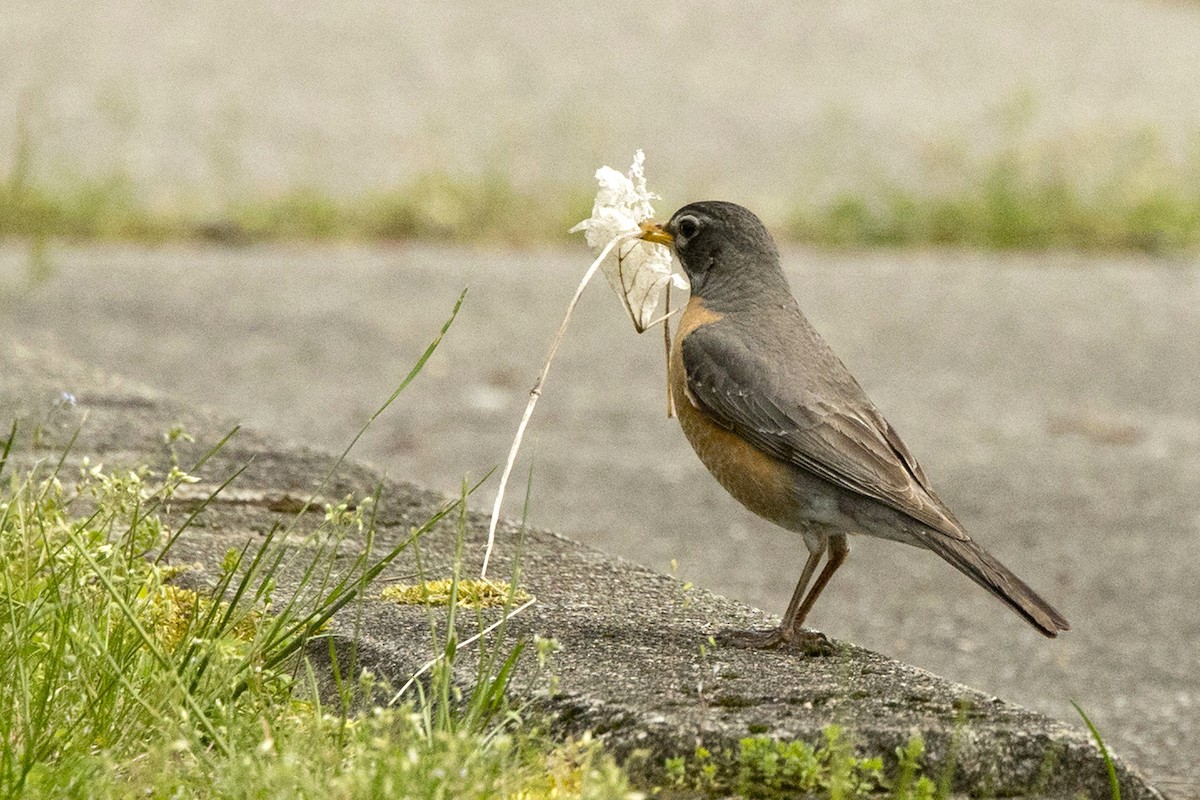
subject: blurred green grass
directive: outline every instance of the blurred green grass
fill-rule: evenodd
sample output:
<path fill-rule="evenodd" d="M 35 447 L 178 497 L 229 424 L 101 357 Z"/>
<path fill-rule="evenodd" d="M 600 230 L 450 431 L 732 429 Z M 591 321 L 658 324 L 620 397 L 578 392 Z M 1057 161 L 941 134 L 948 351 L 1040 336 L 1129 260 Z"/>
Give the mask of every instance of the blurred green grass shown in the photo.
<path fill-rule="evenodd" d="M 897 182 L 880 182 L 863 191 L 840 192 L 818 205 L 799 200 L 785 226 L 789 238 L 830 246 L 869 247 L 955 246 L 997 250 L 1061 248 L 1094 251 L 1137 251 L 1160 253 L 1195 248 L 1200 242 L 1200 158 L 1189 165 L 1173 165 L 1151 138 L 1137 137 L 1104 154 L 1091 154 L 1086 161 L 1059 148 L 1045 150 L 1010 147 L 983 160 L 952 162 L 941 169 L 955 174 L 939 188 L 915 189 Z"/>
<path fill-rule="evenodd" d="M 924 173 L 903 179 L 840 181 L 833 175 L 823 181 L 834 189 L 793 198 L 776 217 L 765 219 L 786 240 L 833 248 L 953 246 L 1000 250 L 1061 248 L 1094 251 L 1173 252 L 1200 245 L 1200 152 L 1182 164 L 1168 157 L 1150 134 L 1104 142 L 1070 142 L 1052 147 L 1033 145 L 1017 134 L 1007 146 L 985 155 L 940 154 Z M 342 198 L 318 186 L 301 186 L 280 194 L 234 200 L 217 209 L 160 208 L 151 204 L 125 174 L 52 185 L 31 175 L 28 144 L 21 145 L 8 174 L 0 177 L 0 239 L 161 242 L 168 240 L 196 240 L 235 244 L 269 240 L 439 241 L 517 245 L 566 239 L 568 227 L 589 214 L 592 189 L 588 180 L 576 186 L 526 187 L 499 170 L 480 175 L 425 173 L 389 190 Z"/>
<path fill-rule="evenodd" d="M 232 202 L 215 212 L 155 208 L 142 199 L 125 176 L 55 187 L 10 176 L 0 179 L 0 240 L 62 238 L 80 241 L 126 241 L 153 242 L 188 239 L 238 244 L 264 240 L 314 240 L 345 239 L 375 241 L 436 240 L 459 242 L 502 242 L 517 244 L 566 237 L 567 229 L 590 213 L 590 191 L 529 192 L 518 189 L 504 177 L 461 178 L 444 174 L 425 174 L 393 190 L 345 199 L 315 187 L 300 187 L 278 195 Z"/>

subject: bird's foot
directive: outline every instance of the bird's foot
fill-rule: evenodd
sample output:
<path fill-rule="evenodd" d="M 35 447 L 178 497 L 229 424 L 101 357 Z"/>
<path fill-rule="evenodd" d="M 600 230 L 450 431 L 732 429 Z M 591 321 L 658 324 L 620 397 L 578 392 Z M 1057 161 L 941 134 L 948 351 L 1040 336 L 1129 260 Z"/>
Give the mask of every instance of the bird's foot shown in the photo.
<path fill-rule="evenodd" d="M 775 650 L 787 651 L 809 656 L 829 656 L 835 653 L 835 647 L 823 633 L 807 629 L 787 630 L 781 628 L 744 631 L 734 630 L 723 630 L 714 637 L 717 643 L 724 646 L 744 649 Z"/>

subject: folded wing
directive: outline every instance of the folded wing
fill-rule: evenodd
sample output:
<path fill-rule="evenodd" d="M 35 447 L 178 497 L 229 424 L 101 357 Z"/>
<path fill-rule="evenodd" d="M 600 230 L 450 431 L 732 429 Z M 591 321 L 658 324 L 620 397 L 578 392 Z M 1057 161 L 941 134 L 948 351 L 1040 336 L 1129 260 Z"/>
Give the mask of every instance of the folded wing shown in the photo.
<path fill-rule="evenodd" d="M 736 338 L 714 328 L 700 328 L 682 342 L 682 356 L 690 399 L 718 422 L 772 456 L 802 468 L 842 488 L 876 500 L 952 538 L 968 539 L 957 520 L 929 487 L 923 471 L 903 442 L 841 365 L 836 392 L 822 391 L 823 386 L 795 387 L 792 381 L 776 379 L 762 359 Z"/>

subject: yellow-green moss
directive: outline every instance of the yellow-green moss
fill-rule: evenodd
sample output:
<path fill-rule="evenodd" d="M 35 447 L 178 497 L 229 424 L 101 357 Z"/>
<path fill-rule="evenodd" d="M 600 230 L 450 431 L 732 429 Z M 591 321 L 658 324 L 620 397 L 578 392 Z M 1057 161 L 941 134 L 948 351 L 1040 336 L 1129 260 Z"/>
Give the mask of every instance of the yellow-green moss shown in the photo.
<path fill-rule="evenodd" d="M 516 605 L 529 600 L 533 597 L 520 587 L 513 587 L 509 582 L 475 579 L 458 579 L 457 584 L 457 606 L 475 608 L 501 607 L 510 604 Z M 379 595 L 381 599 L 390 600 L 402 605 L 446 606 L 450 604 L 455 582 L 451 578 L 421 582 L 415 585 L 399 584 L 384 589 Z"/>

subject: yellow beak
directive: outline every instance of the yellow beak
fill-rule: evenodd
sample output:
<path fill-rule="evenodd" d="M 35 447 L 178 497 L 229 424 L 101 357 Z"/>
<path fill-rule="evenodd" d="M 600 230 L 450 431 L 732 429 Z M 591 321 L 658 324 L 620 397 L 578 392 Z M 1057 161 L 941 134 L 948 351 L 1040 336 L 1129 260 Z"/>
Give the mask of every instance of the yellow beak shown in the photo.
<path fill-rule="evenodd" d="M 642 232 L 639 238 L 643 240 L 668 246 L 672 246 L 674 240 L 672 235 L 666 231 L 663 224 L 647 221 L 640 224 Z"/>

